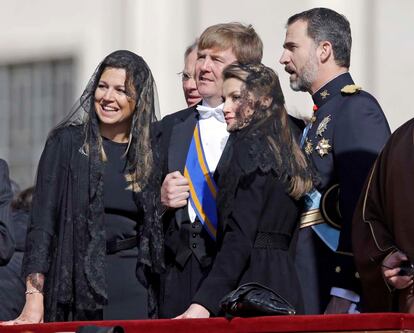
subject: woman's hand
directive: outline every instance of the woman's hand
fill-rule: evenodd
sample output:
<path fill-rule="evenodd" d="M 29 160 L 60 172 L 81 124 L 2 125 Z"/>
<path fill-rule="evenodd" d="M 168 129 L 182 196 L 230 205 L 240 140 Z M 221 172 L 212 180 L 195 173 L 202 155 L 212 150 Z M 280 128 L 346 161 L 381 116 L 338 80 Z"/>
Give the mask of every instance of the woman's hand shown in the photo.
<path fill-rule="evenodd" d="M 397 251 L 392 253 L 385 258 L 382 263 L 382 271 L 384 278 L 388 284 L 397 289 L 405 289 L 413 284 L 413 276 L 409 275 L 405 276 L 399 275 L 401 262 L 409 259 L 407 257 L 403 252 Z"/>
<path fill-rule="evenodd" d="M 42 273 L 32 273 L 27 276 L 26 281 L 26 302 L 22 311 L 19 317 L 13 320 L 2 323 L 2 325 L 10 325 L 25 324 L 42 323 L 44 320 L 44 304 L 43 289 L 45 277 Z"/>
<path fill-rule="evenodd" d="M 207 318 L 211 317 L 209 312 L 206 308 L 201 305 L 197 304 L 191 304 L 189 308 L 182 314 L 174 318 L 175 319 L 181 319 L 200 318 Z"/>
<path fill-rule="evenodd" d="M 24 307 L 19 317 L 13 320 L 2 323 L 2 325 L 11 325 L 26 324 L 43 323 L 44 316 L 43 293 L 34 293 L 32 294 L 26 294 L 26 302 Z"/>

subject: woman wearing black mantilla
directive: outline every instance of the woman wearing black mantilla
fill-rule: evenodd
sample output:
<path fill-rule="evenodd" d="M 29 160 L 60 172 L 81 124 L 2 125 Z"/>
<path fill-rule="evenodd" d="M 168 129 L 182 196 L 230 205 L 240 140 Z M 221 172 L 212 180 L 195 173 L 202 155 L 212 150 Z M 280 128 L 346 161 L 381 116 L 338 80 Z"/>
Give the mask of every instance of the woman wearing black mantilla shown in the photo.
<path fill-rule="evenodd" d="M 218 186 L 219 190 L 217 202 L 219 219 L 219 224 L 217 233 L 218 251 L 211 271 L 196 294 L 190 307 L 180 318 L 190 318 L 220 315 L 219 301 L 227 294 L 246 282 L 257 282 L 272 289 L 293 305 L 298 313 L 303 313 L 303 305 L 298 278 L 293 261 L 294 247 L 293 235 L 298 226 L 301 203 L 300 199 L 312 186 L 312 176 L 304 156 L 294 139 L 288 124 L 288 117 L 284 105 L 284 99 L 278 78 L 273 70 L 261 64 L 244 65 L 234 64 L 227 67 L 223 73 L 224 114 L 227 124 L 227 130 L 231 132 L 230 143 L 225 154 L 226 160 L 219 169 Z"/>
<path fill-rule="evenodd" d="M 156 157 L 151 142 L 152 123 L 156 120 L 157 97 L 155 84 L 149 67 L 141 57 L 129 51 L 115 51 L 107 56 L 100 64 L 91 78 L 74 111 L 50 133 L 40 161 L 35 189 L 32 214 L 23 266 L 27 286 L 25 306 L 20 316 L 9 324 L 31 323 L 49 321 L 118 319 L 134 319 L 151 317 L 156 315 L 154 292 L 149 276 L 160 271 L 163 264 L 162 229 L 157 222 L 157 206 L 160 183 L 155 167 Z"/>

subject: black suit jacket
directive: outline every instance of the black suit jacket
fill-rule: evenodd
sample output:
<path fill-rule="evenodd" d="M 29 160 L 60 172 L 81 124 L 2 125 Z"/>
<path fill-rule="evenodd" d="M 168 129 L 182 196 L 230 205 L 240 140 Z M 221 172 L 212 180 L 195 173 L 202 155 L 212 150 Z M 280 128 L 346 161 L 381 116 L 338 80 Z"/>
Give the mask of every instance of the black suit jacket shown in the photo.
<path fill-rule="evenodd" d="M 199 236 L 194 241 L 198 243 L 194 245 L 193 239 L 189 238 L 190 233 L 181 227 L 182 223 L 191 221 L 188 214 L 188 205 L 180 208 L 166 211 L 163 217 L 165 235 L 166 261 L 167 265 L 172 263 L 173 265 L 177 263 L 183 267 L 192 253 L 196 255 L 202 267 L 206 267 L 210 266 L 215 255 L 216 251 L 216 244 L 210 237 L 203 227 Z M 163 118 L 159 126 L 160 136 L 159 143 L 161 151 L 161 158 L 164 177 L 169 173 L 179 170 L 183 175 L 188 151 L 193 135 L 194 129 L 199 119 L 198 113 L 195 106 L 191 107 L 167 116 Z M 220 160 L 217 167 L 218 170 L 222 160 Z M 217 171 L 214 176 L 217 182 Z"/>
<path fill-rule="evenodd" d="M 163 178 L 170 172 L 179 171 L 183 174 L 188 151 L 192 138 L 194 130 L 198 120 L 198 114 L 196 110 L 196 106 L 191 107 L 164 117 L 161 122 L 161 144 L 161 153 L 163 172 Z M 179 226 L 182 222 L 189 219 L 187 211 L 187 206 L 174 210 L 175 220 Z"/>

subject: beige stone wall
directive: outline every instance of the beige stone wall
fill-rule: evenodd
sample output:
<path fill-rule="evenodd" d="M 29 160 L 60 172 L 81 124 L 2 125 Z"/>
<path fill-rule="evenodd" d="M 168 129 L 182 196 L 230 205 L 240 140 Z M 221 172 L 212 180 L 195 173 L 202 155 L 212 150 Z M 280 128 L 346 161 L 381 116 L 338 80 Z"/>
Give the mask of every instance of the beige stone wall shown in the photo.
<path fill-rule="evenodd" d="M 351 70 L 356 82 L 375 95 L 383 107 L 393 129 L 414 116 L 414 108 L 411 104 L 411 82 L 414 75 L 414 37 L 414 1 L 408 0 L 312 0 L 283 1 L 279 0 L 73 0 L 18 0 L 10 1 L 0 0 L 0 64 L 61 56 L 74 56 L 77 66 L 75 90 L 79 94 L 97 64 L 110 51 L 120 48 L 127 48 L 140 54 L 146 59 L 154 73 L 158 86 L 162 115 L 170 113 L 185 107 L 179 79 L 176 74 L 182 69 L 184 48 L 209 25 L 220 22 L 239 21 L 253 24 L 262 37 L 265 45 L 264 63 L 277 71 L 281 77 L 289 111 L 294 114 L 303 114 L 310 110 L 311 103 L 309 94 L 291 92 L 287 84 L 288 79 L 278 61 L 281 53 L 285 30 L 284 25 L 287 17 L 297 12 L 317 6 L 326 6 L 339 11 L 347 16 L 351 23 L 354 43 Z"/>

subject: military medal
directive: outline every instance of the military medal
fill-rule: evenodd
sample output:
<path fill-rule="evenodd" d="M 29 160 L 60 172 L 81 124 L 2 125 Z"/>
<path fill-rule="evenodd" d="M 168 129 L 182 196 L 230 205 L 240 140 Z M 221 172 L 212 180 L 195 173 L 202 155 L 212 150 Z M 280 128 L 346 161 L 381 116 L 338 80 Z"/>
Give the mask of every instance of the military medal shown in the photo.
<path fill-rule="evenodd" d="M 313 151 L 313 144 L 310 140 L 306 139 L 306 141 L 305 145 L 304 150 L 307 155 L 310 155 Z"/>
<path fill-rule="evenodd" d="M 321 157 L 322 157 L 328 154 L 330 151 L 332 147 L 331 146 L 329 143 L 329 139 L 322 138 L 318 143 L 315 149 L 317 149 L 316 150 L 320 156 Z"/>
<path fill-rule="evenodd" d="M 128 190 L 135 192 L 141 191 L 140 190 L 140 188 L 138 184 L 135 180 L 135 177 L 131 174 L 129 173 L 124 176 L 126 181 L 128 185 L 125 189 Z"/>
<path fill-rule="evenodd" d="M 328 91 L 326 89 L 320 93 L 320 96 L 323 98 L 321 99 L 325 99 L 330 95 Z"/>
<path fill-rule="evenodd" d="M 322 136 L 323 133 L 327 128 L 328 123 L 331 121 L 331 117 L 332 116 L 328 115 L 320 122 L 316 131 L 317 136 Z"/>

